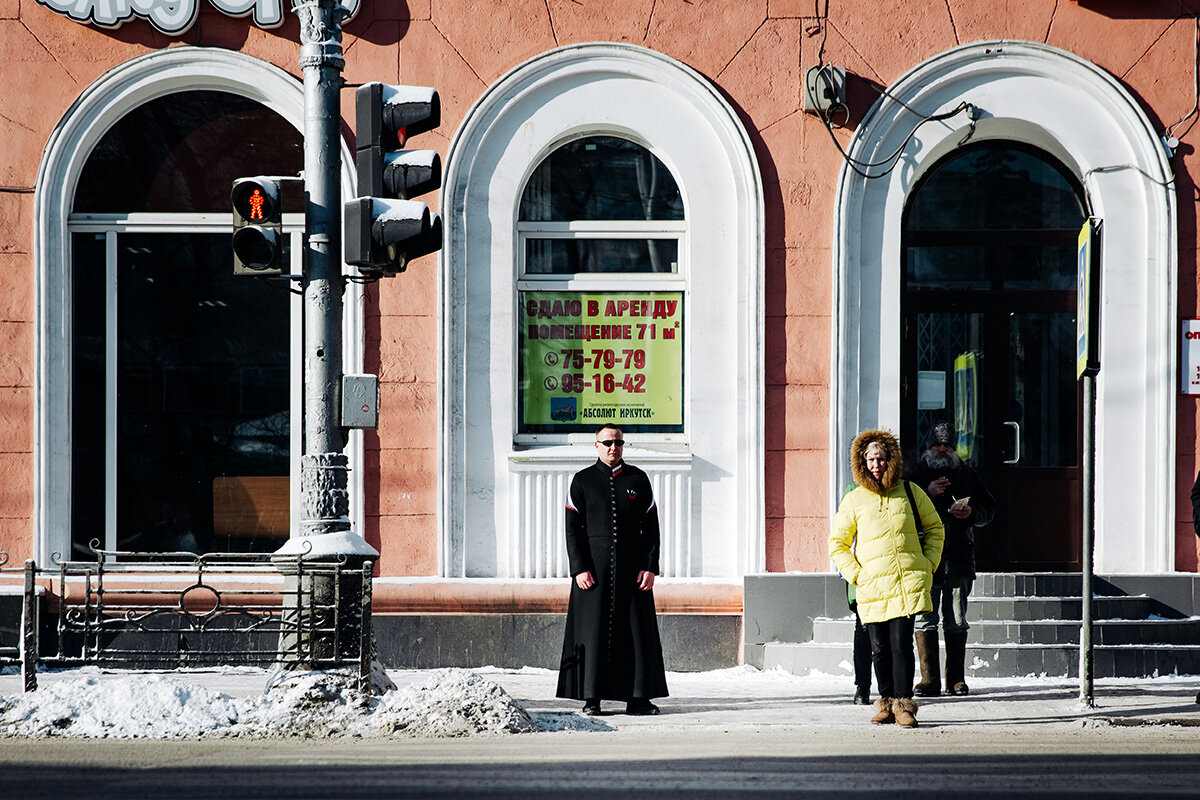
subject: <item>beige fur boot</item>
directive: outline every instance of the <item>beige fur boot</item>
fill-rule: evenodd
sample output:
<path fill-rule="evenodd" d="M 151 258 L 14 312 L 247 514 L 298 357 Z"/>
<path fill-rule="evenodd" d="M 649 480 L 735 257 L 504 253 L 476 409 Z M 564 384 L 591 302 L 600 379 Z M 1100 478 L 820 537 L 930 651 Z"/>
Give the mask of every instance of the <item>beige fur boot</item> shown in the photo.
<path fill-rule="evenodd" d="M 912 698 L 898 698 L 893 701 L 891 710 L 898 725 L 908 728 L 914 728 L 918 726 L 916 715 L 918 708 L 918 704 Z"/>
<path fill-rule="evenodd" d="M 890 698 L 880 698 L 875 702 L 876 714 L 869 720 L 873 724 L 891 724 L 894 720 L 894 701 Z"/>

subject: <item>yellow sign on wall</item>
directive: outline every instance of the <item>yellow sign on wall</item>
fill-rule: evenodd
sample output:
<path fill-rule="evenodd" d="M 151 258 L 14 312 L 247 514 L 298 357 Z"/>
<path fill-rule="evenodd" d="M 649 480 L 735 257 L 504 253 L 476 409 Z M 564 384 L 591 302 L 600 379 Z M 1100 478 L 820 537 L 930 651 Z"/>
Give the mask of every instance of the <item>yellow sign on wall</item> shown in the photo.
<path fill-rule="evenodd" d="M 523 431 L 546 431 L 595 427 L 608 421 L 620 425 L 654 426 L 660 430 L 681 429 L 683 421 L 683 292 L 526 292 L 520 294 L 520 405 Z"/>

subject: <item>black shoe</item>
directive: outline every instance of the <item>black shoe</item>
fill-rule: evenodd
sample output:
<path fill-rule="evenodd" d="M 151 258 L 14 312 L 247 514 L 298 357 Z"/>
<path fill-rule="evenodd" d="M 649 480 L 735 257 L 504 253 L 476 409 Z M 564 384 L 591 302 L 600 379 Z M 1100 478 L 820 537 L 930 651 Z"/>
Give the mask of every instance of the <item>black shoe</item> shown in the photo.
<path fill-rule="evenodd" d="M 660 709 L 649 700 L 639 699 L 628 701 L 625 714 L 632 715 L 643 716 L 656 715 L 660 713 Z"/>
<path fill-rule="evenodd" d="M 1196 699 L 1196 703 L 1199 704 L 1200 704 L 1200 693 L 1198 693 Z"/>
<path fill-rule="evenodd" d="M 871 705 L 869 687 L 857 686 L 853 700 L 853 704 L 858 705 Z"/>
<path fill-rule="evenodd" d="M 585 704 L 582 710 L 585 715 L 590 716 L 598 716 L 602 714 L 600 701 L 596 700 L 590 700 L 585 702 Z"/>

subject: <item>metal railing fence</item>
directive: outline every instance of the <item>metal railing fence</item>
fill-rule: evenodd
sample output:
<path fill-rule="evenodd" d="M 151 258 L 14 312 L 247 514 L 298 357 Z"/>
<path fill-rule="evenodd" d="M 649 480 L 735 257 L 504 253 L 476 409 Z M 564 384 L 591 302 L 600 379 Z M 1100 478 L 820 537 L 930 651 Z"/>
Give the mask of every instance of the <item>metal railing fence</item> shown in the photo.
<path fill-rule="evenodd" d="M 7 567 L 8 555 L 0 551 L 0 586 L 20 586 L 21 620 L 15 641 L 0 640 L 0 666 L 20 665 L 26 692 L 37 688 L 37 666 L 60 667 L 91 665 L 163 669 L 225 665 L 278 665 L 302 669 L 354 668 L 359 690 L 369 691 L 372 655 L 371 614 L 373 561 L 358 564 L 345 558 L 315 560 L 304 555 L 153 553 L 102 550 L 93 545 L 95 560 L 59 561 L 47 569 L 28 559 L 22 567 Z"/>

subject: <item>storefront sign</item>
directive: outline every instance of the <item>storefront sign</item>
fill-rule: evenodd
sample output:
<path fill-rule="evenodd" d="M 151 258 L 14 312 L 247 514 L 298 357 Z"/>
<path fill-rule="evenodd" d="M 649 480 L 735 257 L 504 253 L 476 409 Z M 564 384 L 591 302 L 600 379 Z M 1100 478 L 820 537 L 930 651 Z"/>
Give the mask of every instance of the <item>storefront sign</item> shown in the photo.
<path fill-rule="evenodd" d="M 683 292 L 525 292 L 520 295 L 521 422 L 526 426 L 590 426 L 610 422 L 628 425 L 679 426 L 683 424 Z"/>
<path fill-rule="evenodd" d="M 940 371 L 919 370 L 918 374 L 917 389 L 917 404 L 918 410 L 933 410 L 944 409 L 946 405 L 946 372 Z"/>
<path fill-rule="evenodd" d="M 957 433 L 956 453 L 965 461 L 970 461 L 973 456 L 978 416 L 978 370 L 975 352 L 967 352 L 957 356 L 954 361 L 954 393 L 955 397 L 954 422 Z"/>
<path fill-rule="evenodd" d="M 108 28 L 115 28 L 136 17 L 146 19 L 163 34 L 178 35 L 187 31 L 198 18 L 200 0 L 36 0 L 42 5 L 77 22 Z M 263 28 L 276 28 L 284 22 L 284 3 L 291 0 L 205 0 L 213 7 L 229 16 L 239 17 L 251 15 L 256 26 Z M 360 0 L 340 0 L 347 13 L 347 18 L 352 18 L 358 11 Z"/>
<path fill-rule="evenodd" d="M 1200 319 L 1184 319 L 1182 323 L 1181 341 L 1182 345 L 1182 356 L 1180 361 L 1182 373 L 1182 393 L 1188 395 L 1200 395 Z"/>
<path fill-rule="evenodd" d="M 1077 335 L 1077 380 L 1086 375 L 1096 375 L 1099 370 L 1099 262 L 1096 251 L 1099 231 L 1099 223 L 1089 218 L 1084 222 L 1077 240 L 1077 313 L 1076 317 Z"/>

